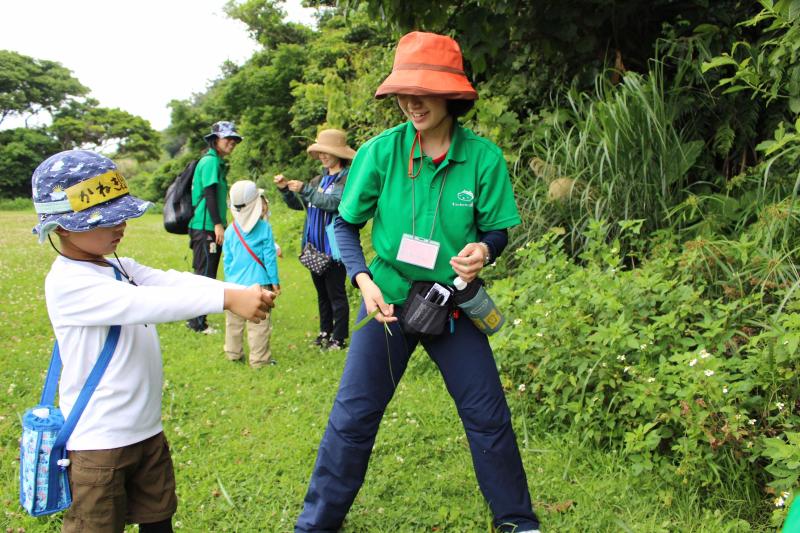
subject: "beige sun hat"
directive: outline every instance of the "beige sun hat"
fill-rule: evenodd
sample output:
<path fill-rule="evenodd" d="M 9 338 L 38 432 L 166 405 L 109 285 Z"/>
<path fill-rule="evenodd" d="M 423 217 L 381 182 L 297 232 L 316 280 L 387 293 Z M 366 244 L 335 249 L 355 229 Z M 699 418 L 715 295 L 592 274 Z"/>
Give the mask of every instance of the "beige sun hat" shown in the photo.
<path fill-rule="evenodd" d="M 327 129 L 319 132 L 314 144 L 307 148 L 307 152 L 314 158 L 319 159 L 318 153 L 322 152 L 333 155 L 341 159 L 352 160 L 357 152 L 347 145 L 345 132 L 337 129 Z"/>
<path fill-rule="evenodd" d="M 239 227 L 246 232 L 250 231 L 261 217 L 262 211 L 262 204 L 260 199 L 265 190 L 258 188 L 255 182 L 248 180 L 241 180 L 232 185 L 229 193 L 231 208 L 234 220 Z"/>

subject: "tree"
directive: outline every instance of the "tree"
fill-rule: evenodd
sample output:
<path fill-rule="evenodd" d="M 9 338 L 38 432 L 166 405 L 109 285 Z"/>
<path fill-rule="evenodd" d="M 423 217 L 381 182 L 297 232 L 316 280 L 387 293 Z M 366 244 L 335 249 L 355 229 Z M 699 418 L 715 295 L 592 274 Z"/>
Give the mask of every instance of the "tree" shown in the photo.
<path fill-rule="evenodd" d="M 52 113 L 65 103 L 72 99 L 87 94 L 89 90 L 73 77 L 70 71 L 56 62 L 36 59 L 8 50 L 0 50 L 0 122 L 12 115 L 33 115 L 42 110 Z"/>
<path fill-rule="evenodd" d="M 31 175 L 40 162 L 59 150 L 59 143 L 51 137 L 45 129 L 18 128 L 0 131 L 0 196 L 10 198 L 31 196 Z"/>
<path fill-rule="evenodd" d="M 139 161 L 158 158 L 160 152 L 159 135 L 150 125 L 149 121 L 119 109 L 98 107 L 95 99 L 88 99 L 84 102 L 71 102 L 56 113 L 50 130 L 55 136 L 63 149 L 85 148 L 103 151 L 113 147 L 118 155 L 128 155 Z"/>

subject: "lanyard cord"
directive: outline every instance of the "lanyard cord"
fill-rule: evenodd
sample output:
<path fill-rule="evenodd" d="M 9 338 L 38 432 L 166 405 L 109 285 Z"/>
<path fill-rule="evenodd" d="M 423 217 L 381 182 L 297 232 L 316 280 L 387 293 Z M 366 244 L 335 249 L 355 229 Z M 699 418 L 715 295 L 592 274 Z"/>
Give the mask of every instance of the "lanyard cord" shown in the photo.
<path fill-rule="evenodd" d="M 67 259 L 74 261 L 88 262 L 94 264 L 103 264 L 111 267 L 118 272 L 132 285 L 138 286 L 136 282 L 130 277 L 124 269 L 119 258 L 114 251 L 114 256 L 117 261 L 118 266 L 112 263 L 104 258 L 95 260 L 85 259 L 77 259 L 66 256 L 56 247 L 52 240 L 51 235 L 48 234 L 48 240 L 55 251 L 61 256 Z"/>
<path fill-rule="evenodd" d="M 433 220 L 428 240 L 431 240 L 434 232 L 436 220 L 440 206 L 441 199 L 447 176 L 449 169 L 449 167 L 445 169 L 437 200 L 436 209 L 434 213 Z M 415 190 L 416 180 L 412 178 L 412 235 L 416 236 L 415 225 L 416 212 L 415 205 Z"/>

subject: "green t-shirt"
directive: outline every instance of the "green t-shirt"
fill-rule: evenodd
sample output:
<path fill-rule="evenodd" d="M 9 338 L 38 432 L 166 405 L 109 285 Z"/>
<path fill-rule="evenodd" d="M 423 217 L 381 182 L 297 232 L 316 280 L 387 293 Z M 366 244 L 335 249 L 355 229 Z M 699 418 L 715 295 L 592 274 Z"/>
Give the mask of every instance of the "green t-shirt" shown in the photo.
<path fill-rule="evenodd" d="M 414 172 L 421 171 L 413 181 L 408 175 L 408 161 L 416 131 L 411 123 L 407 122 L 384 132 L 365 143 L 359 150 L 351 166 L 339 211 L 345 221 L 355 224 L 362 223 L 373 217 L 372 241 L 376 256 L 369 268 L 387 303 L 403 303 L 407 297 L 411 281 L 428 280 L 451 285 L 455 274 L 449 262 L 467 243 L 477 241 L 480 232 L 509 228 L 520 223 L 506 164 L 501 150 L 491 142 L 456 124 L 448 153 L 437 167 L 429 156 L 422 156 L 419 146 L 415 147 Z M 412 186 L 416 213 L 415 236 L 440 242 L 440 247 L 433 270 L 396 260 L 403 234 L 412 234 Z"/>
<path fill-rule="evenodd" d="M 210 185 L 217 184 L 217 204 L 221 221 L 224 227 L 227 220 L 227 200 L 228 188 L 226 178 L 228 167 L 224 160 L 218 155 L 216 151 L 212 148 L 201 158 L 196 166 L 192 183 L 192 205 L 196 206 L 193 216 L 189 223 L 189 229 L 204 229 L 213 232 L 214 224 L 206 207 L 206 201 L 203 197 L 203 190 Z"/>

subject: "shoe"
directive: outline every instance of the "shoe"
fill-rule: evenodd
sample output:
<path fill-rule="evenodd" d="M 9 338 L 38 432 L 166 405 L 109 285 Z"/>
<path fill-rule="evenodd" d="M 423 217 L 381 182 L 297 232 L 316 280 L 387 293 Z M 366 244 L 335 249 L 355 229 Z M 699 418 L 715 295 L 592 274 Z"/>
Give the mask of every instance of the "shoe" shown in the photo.
<path fill-rule="evenodd" d="M 333 339 L 328 343 L 327 348 L 329 350 L 341 350 L 345 348 L 347 344 L 345 340 Z"/>
<path fill-rule="evenodd" d="M 206 327 L 206 328 L 200 331 L 199 332 L 206 335 L 211 335 L 219 333 L 219 330 L 209 326 Z"/>
<path fill-rule="evenodd" d="M 326 348 L 328 346 L 330 337 L 330 333 L 326 332 L 320 332 L 314 341 L 314 345 L 318 346 L 322 348 Z"/>
<path fill-rule="evenodd" d="M 199 333 L 204 331 L 208 326 L 205 316 L 199 316 L 186 321 L 186 326 L 190 329 L 194 331 Z"/>

